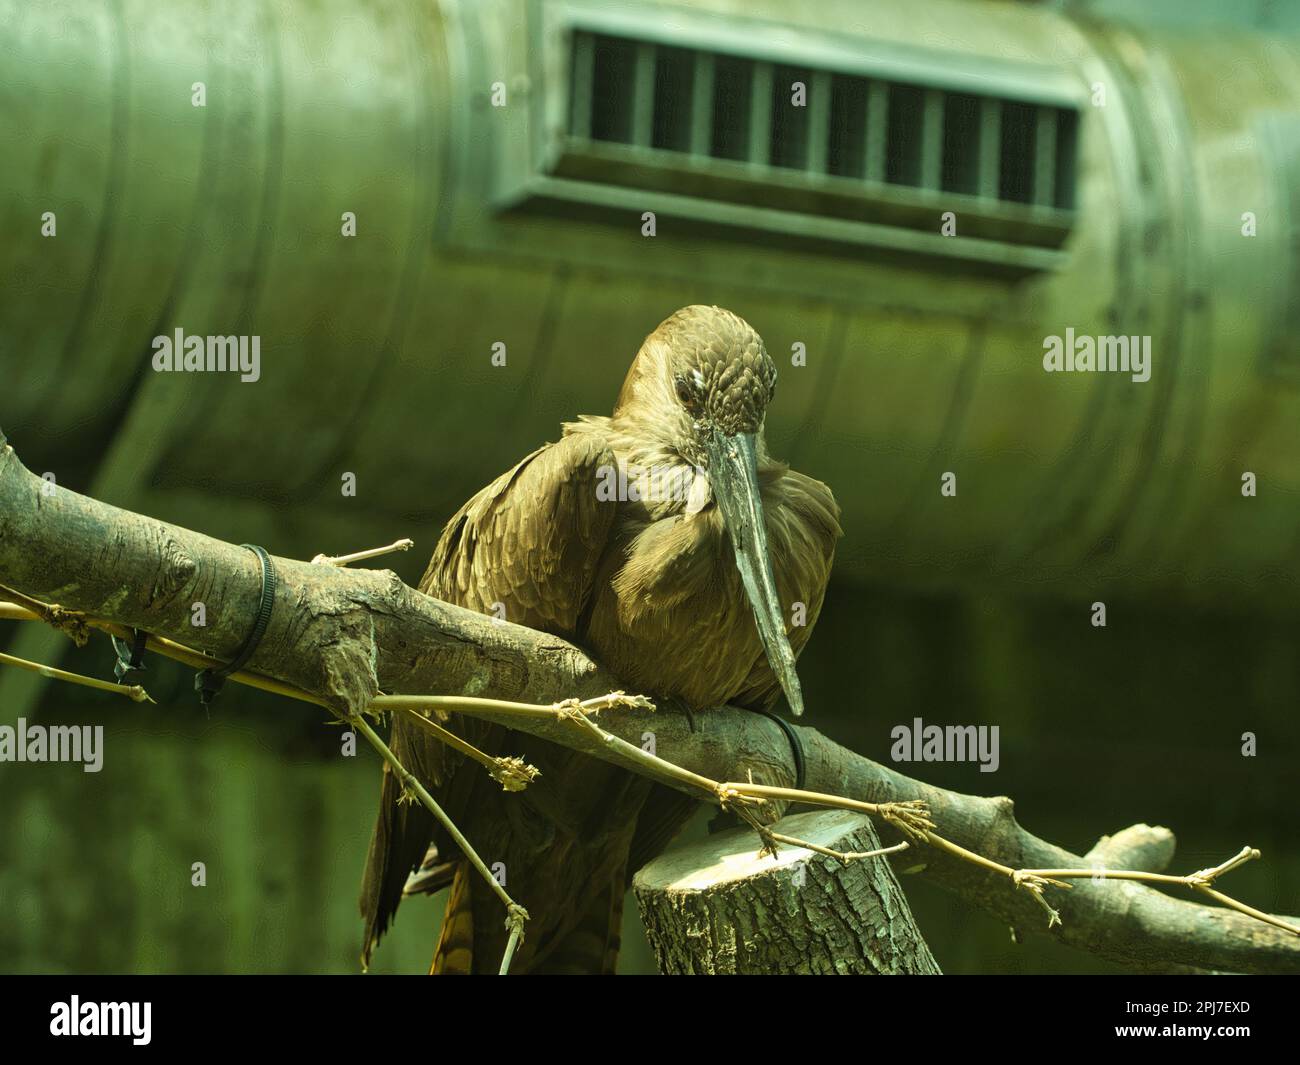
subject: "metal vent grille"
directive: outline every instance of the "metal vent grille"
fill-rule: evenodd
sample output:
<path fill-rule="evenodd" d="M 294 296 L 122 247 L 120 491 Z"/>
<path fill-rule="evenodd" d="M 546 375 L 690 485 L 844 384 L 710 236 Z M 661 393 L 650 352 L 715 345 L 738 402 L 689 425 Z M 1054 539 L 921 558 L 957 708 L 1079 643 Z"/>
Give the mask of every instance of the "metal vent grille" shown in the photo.
<path fill-rule="evenodd" d="M 569 132 L 572 139 L 744 163 L 760 167 L 974 197 L 987 201 L 1074 210 L 1078 113 L 1072 109 L 797 66 L 783 65 L 577 30 L 573 38 Z M 805 86 L 804 107 L 792 104 L 792 85 Z"/>

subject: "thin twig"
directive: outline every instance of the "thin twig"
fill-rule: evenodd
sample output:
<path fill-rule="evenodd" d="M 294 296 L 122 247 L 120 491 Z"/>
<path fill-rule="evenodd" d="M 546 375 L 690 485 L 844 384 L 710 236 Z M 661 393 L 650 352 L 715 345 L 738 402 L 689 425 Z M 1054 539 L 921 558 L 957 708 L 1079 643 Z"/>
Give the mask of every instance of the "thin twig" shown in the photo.
<path fill-rule="evenodd" d="M 8 587 L 0 585 L 0 591 L 15 604 L 28 609 L 44 621 L 65 634 L 79 647 L 85 646 L 89 638 L 86 616 L 78 611 L 70 611 L 56 604 L 47 604 Z"/>
<path fill-rule="evenodd" d="M 852 861 L 879 857 L 903 851 L 911 845 L 907 841 L 866 852 L 842 852 L 807 841 L 773 832 L 771 836 L 775 841 L 794 847 L 810 850 L 838 860 L 845 865 Z"/>
<path fill-rule="evenodd" d="M 353 562 L 360 561 L 390 553 L 407 551 L 414 546 L 414 541 L 409 538 L 405 538 L 383 547 L 360 551 L 342 556 L 330 556 L 322 554 L 318 554 L 311 559 L 312 564 L 330 565 L 337 567 L 344 567 Z"/>
<path fill-rule="evenodd" d="M 1225 906 L 1296 935 L 1300 935 L 1300 927 L 1244 904 L 1214 889 L 1212 885 L 1221 876 L 1236 869 L 1247 862 L 1262 857 L 1258 849 L 1246 846 L 1236 855 L 1217 866 L 1184 875 L 1178 875 L 1125 870 L 1087 869 L 1042 869 L 1020 870 L 1022 874 L 1046 878 L 1077 879 L 1087 878 L 1136 881 L 1186 886 L 1215 899 Z"/>
<path fill-rule="evenodd" d="M 523 939 L 523 926 L 528 914 L 520 907 L 511 907 L 506 920 L 506 926 L 510 933 L 499 970 L 498 975 L 507 975 L 514 955 L 518 945 Z"/>
<path fill-rule="evenodd" d="M 0 664 L 12 666 L 49 678 L 124 696 L 135 702 L 154 702 L 141 685 L 122 685 L 70 672 L 54 667 L 34 662 L 4 653 L 0 653 Z"/>
<path fill-rule="evenodd" d="M 482 860 L 452 820 L 413 773 L 406 769 L 384 741 L 378 735 L 361 714 L 355 714 L 351 722 L 381 755 L 402 784 L 404 791 L 413 794 L 435 817 L 447 831 L 463 855 L 488 884 L 507 909 L 507 925 L 512 929 L 501 971 L 504 975 L 514 952 L 514 947 L 522 937 L 523 924 L 528 918 L 527 911 L 513 900 Z"/>
<path fill-rule="evenodd" d="M 445 728 L 418 711 L 399 707 L 398 712 L 419 723 L 445 744 L 484 766 L 494 780 L 502 784 L 503 790 L 510 792 L 522 791 L 540 775 L 540 770 L 517 757 L 493 757 L 480 750 L 450 730 Z"/>
<path fill-rule="evenodd" d="M 619 691 L 586 700 L 572 699 L 553 704 L 537 704 L 467 696 L 411 695 L 377 695 L 367 707 L 367 711 L 414 710 L 434 709 L 446 712 L 485 712 L 555 720 L 570 718 L 575 709 L 583 715 L 594 714 L 606 709 L 623 708 L 654 710 L 654 704 L 644 696 L 631 696 Z"/>
<path fill-rule="evenodd" d="M 907 840 L 895 845 L 866 852 L 843 852 L 804 840 L 773 831 L 769 825 L 763 823 L 752 809 L 742 808 L 735 812 L 759 835 L 762 844 L 759 853 L 759 858 L 769 854 L 775 859 L 778 855 L 777 843 L 809 850 L 838 860 L 846 865 L 855 860 L 874 858 L 898 852 L 908 848 L 909 844 Z"/>

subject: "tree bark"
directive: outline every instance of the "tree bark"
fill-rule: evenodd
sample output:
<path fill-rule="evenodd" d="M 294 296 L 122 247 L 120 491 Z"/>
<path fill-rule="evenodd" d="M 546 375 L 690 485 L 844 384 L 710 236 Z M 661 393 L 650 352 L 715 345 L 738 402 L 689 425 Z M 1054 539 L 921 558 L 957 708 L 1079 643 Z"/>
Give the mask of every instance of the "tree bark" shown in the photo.
<path fill-rule="evenodd" d="M 378 692 L 482 696 L 544 703 L 603 695 L 626 686 L 573 645 L 557 637 L 488 618 L 420 594 L 391 572 L 340 568 L 275 557 L 280 580 L 270 625 L 246 669 L 300 690 L 341 717 L 358 714 Z M 227 661 L 240 649 L 256 612 L 260 586 L 258 560 L 245 549 L 51 486 L 25 468 L 0 432 L 0 584 L 49 603 L 175 640 Z M 1063 922 L 1048 932 L 1042 908 L 1007 878 L 932 848 L 917 846 L 893 858 L 897 868 L 923 875 L 1023 932 L 1046 933 L 1067 944 L 1133 967 L 1175 963 L 1209 969 L 1255 973 L 1300 971 L 1300 937 L 1233 911 L 1174 898 L 1137 883 L 1076 881 L 1073 889 L 1050 894 Z M 806 726 L 796 726 L 806 754 L 805 788 L 875 803 L 926 799 L 944 837 L 1012 868 L 1074 868 L 1087 861 L 1019 827 L 1011 798 L 967 796 L 933 787 L 851 752 Z M 659 755 L 705 778 L 790 786 L 796 774 L 788 738 L 776 723 L 750 712 L 724 706 L 692 715 L 663 702 L 657 711 L 617 710 L 601 715 L 601 727 L 638 749 L 651 732 Z M 553 718 L 523 719 L 483 709 L 473 715 L 580 750 L 624 770 L 655 776 L 644 763 L 585 729 Z M 711 791 L 671 777 L 654 778 L 705 799 Z M 208 627 L 191 626 L 191 606 L 206 603 Z M 879 829 L 886 845 L 900 841 L 900 835 L 888 824 Z"/>
<path fill-rule="evenodd" d="M 666 853 L 637 872 L 632 883 L 645 930 L 663 973 L 673 975 L 837 974 L 842 975 L 939 975 L 939 968 L 915 924 L 905 896 L 888 862 L 883 857 L 851 859 L 848 863 L 804 848 L 783 845 L 775 856 L 759 854 L 753 831 L 739 828 Z M 773 831 L 841 852 L 871 852 L 881 847 L 869 818 L 849 811 L 827 810 L 788 816 L 771 827 Z"/>

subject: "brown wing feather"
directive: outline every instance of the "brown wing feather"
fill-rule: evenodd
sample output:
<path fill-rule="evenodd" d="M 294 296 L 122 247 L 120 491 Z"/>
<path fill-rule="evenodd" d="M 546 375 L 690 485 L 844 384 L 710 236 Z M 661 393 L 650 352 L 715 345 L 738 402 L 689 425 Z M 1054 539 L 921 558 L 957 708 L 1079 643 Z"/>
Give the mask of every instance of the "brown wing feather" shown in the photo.
<path fill-rule="evenodd" d="M 600 467 L 614 465 L 613 455 L 604 441 L 590 434 L 568 437 L 540 448 L 475 495 L 449 522 L 418 587 L 427 594 L 489 614 L 498 601 L 506 607 L 507 620 L 570 637 L 590 592 L 595 569 L 608 537 L 615 507 L 597 500 L 596 481 Z"/>
<path fill-rule="evenodd" d="M 447 524 L 419 586 L 426 594 L 488 614 L 500 602 L 509 621 L 571 637 L 591 592 L 595 571 L 609 535 L 615 507 L 598 499 L 595 487 L 599 469 L 615 461 L 603 439 L 591 433 L 568 437 L 535 451 L 474 496 Z M 455 849 L 421 805 L 399 804 L 400 786 L 385 771 L 379 812 L 372 840 L 359 904 L 366 923 L 364 961 L 393 918 L 408 875 L 418 867 L 435 835 L 441 854 L 455 855 Z M 393 721 L 390 743 L 397 757 L 423 781 L 452 819 L 464 828 L 464 817 L 485 777 L 477 768 L 460 773 L 463 757 L 430 738 L 421 727 L 398 715 Z M 451 726 L 468 741 L 494 754 L 503 730 L 456 715 Z"/>

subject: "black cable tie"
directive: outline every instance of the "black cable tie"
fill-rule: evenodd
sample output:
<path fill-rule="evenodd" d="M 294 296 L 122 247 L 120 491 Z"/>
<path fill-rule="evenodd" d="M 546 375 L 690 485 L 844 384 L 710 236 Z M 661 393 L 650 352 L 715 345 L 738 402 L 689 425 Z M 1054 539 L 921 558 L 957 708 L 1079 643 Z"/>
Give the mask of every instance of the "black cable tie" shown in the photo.
<path fill-rule="evenodd" d="M 110 637 L 112 645 L 116 653 L 116 660 L 114 666 L 114 673 L 118 683 L 123 685 L 129 677 L 146 671 L 142 658 L 148 636 L 147 632 L 137 629 L 132 629 L 132 638 L 130 646 L 115 636 Z"/>
<path fill-rule="evenodd" d="M 799 790 L 804 790 L 806 775 L 806 760 L 802 743 L 797 732 L 791 723 L 774 713 L 762 710 L 756 710 L 755 712 L 775 722 L 785 734 L 791 746 L 795 765 L 795 778 L 794 789 Z"/>
<path fill-rule="evenodd" d="M 195 677 L 195 690 L 199 695 L 201 703 L 206 707 L 221 690 L 229 675 L 240 670 L 253 655 L 269 625 L 277 586 L 277 575 L 270 556 L 262 547 L 250 544 L 239 545 L 257 554 L 261 568 L 261 597 L 257 615 L 252 629 L 235 657 L 227 665 L 201 670 Z"/>

